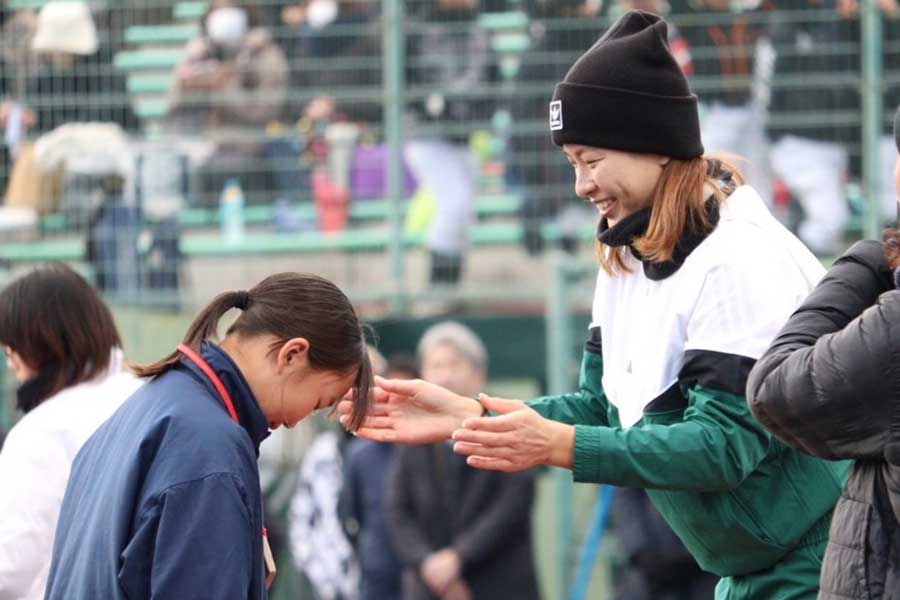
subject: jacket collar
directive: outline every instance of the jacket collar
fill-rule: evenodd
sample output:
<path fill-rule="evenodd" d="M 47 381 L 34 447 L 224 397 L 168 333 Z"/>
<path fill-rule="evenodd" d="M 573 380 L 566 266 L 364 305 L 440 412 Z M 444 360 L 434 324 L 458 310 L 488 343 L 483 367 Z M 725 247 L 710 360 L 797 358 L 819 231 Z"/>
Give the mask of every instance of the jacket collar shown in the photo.
<path fill-rule="evenodd" d="M 241 427 L 245 429 L 250 437 L 258 454 L 260 443 L 269 436 L 270 432 L 266 418 L 241 371 L 229 356 L 216 344 L 205 341 L 201 347 L 200 355 L 209 365 L 231 396 Z M 188 359 L 183 358 L 181 362 L 188 370 L 204 384 L 219 404 L 223 412 L 227 411 L 225 405 L 214 386 L 205 373 Z"/>
<path fill-rule="evenodd" d="M 661 281 L 673 275 L 683 264 L 692 251 L 697 248 L 716 227 L 720 218 L 719 205 L 715 197 L 711 196 L 705 203 L 705 211 L 709 227 L 705 228 L 689 224 L 682 236 L 676 244 L 672 258 L 665 262 L 652 262 L 643 258 L 633 246 L 633 242 L 645 234 L 650 224 L 652 205 L 622 219 L 613 227 L 609 227 L 607 219 L 602 219 L 598 227 L 597 238 L 602 244 L 613 247 L 628 246 L 632 254 L 641 262 L 645 276 L 652 281 Z M 726 196 L 730 196 L 736 188 L 732 175 L 718 160 L 709 159 L 708 174 L 716 180 L 716 185 Z"/>
<path fill-rule="evenodd" d="M 649 280 L 658 281 L 666 279 L 678 271 L 692 251 L 698 247 L 715 228 L 719 220 L 719 206 L 715 198 L 709 198 L 705 206 L 709 228 L 688 227 L 676 244 L 672 258 L 664 262 L 652 262 L 642 257 L 632 244 L 646 233 L 651 218 L 651 208 L 646 208 L 627 217 L 610 229 L 606 219 L 601 220 L 597 237 L 600 242 L 611 247 L 629 246 L 632 253 L 642 264 L 644 274 Z"/>

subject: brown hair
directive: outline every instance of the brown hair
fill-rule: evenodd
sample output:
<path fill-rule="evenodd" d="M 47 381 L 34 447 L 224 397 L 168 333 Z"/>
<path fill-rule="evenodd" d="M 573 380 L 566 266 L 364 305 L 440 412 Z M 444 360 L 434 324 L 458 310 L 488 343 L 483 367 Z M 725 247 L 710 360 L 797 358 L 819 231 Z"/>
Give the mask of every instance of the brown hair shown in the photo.
<path fill-rule="evenodd" d="M 707 183 L 712 184 L 716 201 L 721 205 L 728 195 L 716 185 L 717 176 L 724 172 L 731 174 L 735 185 L 743 185 L 743 176 L 732 164 L 718 158 L 701 157 L 688 160 L 670 159 L 663 169 L 654 191 L 650 222 L 645 234 L 634 241 L 633 246 L 642 257 L 651 262 L 661 263 L 671 260 L 677 244 L 687 229 L 702 230 L 710 227 L 705 205 L 707 199 L 702 192 Z M 610 275 L 629 271 L 624 260 L 630 251 L 627 246 L 609 247 L 598 241 L 598 255 L 600 266 Z M 711 164 L 718 168 L 711 169 Z"/>
<path fill-rule="evenodd" d="M 41 378 L 40 389 L 30 398 L 27 406 L 19 406 L 26 412 L 63 389 L 94 378 L 108 368 L 112 350 L 122 344 L 110 310 L 91 285 L 71 268 L 61 263 L 52 263 L 46 266 L 40 267 L 12 282 L 0 294 L 0 343 L 17 353 L 28 367 L 38 372 Z"/>
<path fill-rule="evenodd" d="M 886 260 L 891 270 L 897 269 L 900 265 L 900 230 L 894 229 L 885 230 L 883 238 L 884 242 L 884 251 Z"/>
<path fill-rule="evenodd" d="M 280 339 L 271 350 L 275 350 L 289 339 L 303 337 L 309 342 L 309 361 L 314 370 L 333 371 L 345 374 L 357 371 L 354 386 L 355 400 L 349 424 L 350 429 L 358 429 L 368 412 L 370 387 L 374 384 L 363 328 L 349 300 L 338 287 L 329 281 L 316 275 L 296 273 L 281 273 L 268 277 L 248 291 L 225 292 L 219 295 L 197 315 L 186 334 L 183 343 L 198 352 L 202 343 L 208 339 L 216 339 L 220 320 L 231 308 L 242 308 L 242 313 L 229 328 L 226 334 L 247 337 L 270 334 Z M 181 355 L 177 350 L 152 365 L 134 367 L 138 376 L 149 377 L 164 373 L 180 361 Z"/>

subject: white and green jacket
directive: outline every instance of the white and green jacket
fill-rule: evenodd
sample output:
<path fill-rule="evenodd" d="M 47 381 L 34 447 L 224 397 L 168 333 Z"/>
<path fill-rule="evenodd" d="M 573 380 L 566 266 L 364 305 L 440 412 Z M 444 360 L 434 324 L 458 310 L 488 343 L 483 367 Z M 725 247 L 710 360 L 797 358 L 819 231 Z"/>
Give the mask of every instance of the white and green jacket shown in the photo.
<path fill-rule="evenodd" d="M 746 186 L 737 188 L 720 208 L 711 200 L 708 207 L 715 229 L 683 239 L 671 264 L 642 263 L 633 251 L 628 257 L 629 273 L 610 275 L 601 269 L 597 281 L 590 338 L 583 357 L 580 392 L 535 400 L 529 405 L 547 418 L 575 425 L 574 480 L 648 489 L 650 498 L 704 569 L 724 577 L 742 575 L 768 568 L 796 547 L 826 539 L 829 517 L 847 475 L 847 465 L 812 459 L 782 445 L 751 416 L 744 395 L 749 371 L 791 314 L 825 272 L 818 260 L 770 214 L 754 190 Z M 646 228 L 649 212 L 633 215 L 600 237 L 609 245 L 626 245 Z"/>

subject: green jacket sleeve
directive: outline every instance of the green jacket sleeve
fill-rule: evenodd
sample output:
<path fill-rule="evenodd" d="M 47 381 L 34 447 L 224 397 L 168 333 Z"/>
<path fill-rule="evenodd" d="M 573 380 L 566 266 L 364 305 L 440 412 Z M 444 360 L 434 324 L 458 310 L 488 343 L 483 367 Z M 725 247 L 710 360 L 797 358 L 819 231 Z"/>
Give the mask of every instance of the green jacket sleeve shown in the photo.
<path fill-rule="evenodd" d="M 545 396 L 526 403 L 545 418 L 571 425 L 582 424 L 597 426 L 609 424 L 608 410 L 609 404 L 602 388 L 602 354 L 586 349 L 583 356 L 581 368 L 579 391 L 556 396 Z"/>
<path fill-rule="evenodd" d="M 775 441 L 752 416 L 744 396 L 697 386 L 684 390 L 689 402 L 682 419 L 671 424 L 646 424 L 628 428 L 602 427 L 586 424 L 576 424 L 573 476 L 579 482 L 604 483 L 619 486 L 703 492 L 715 492 L 735 488 L 758 467 L 774 447 Z"/>

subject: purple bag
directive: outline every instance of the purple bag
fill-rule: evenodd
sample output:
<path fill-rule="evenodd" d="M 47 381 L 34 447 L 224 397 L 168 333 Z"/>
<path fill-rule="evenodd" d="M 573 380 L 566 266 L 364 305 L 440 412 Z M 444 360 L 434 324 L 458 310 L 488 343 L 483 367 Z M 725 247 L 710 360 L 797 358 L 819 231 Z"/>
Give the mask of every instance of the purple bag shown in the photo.
<path fill-rule="evenodd" d="M 350 168 L 350 184 L 351 198 L 354 200 L 383 199 L 387 193 L 387 181 L 388 147 L 384 144 L 377 145 L 360 145 L 355 148 Z M 404 191 L 405 197 L 410 197 L 417 187 L 417 183 L 404 160 Z"/>

